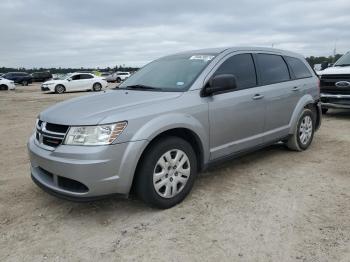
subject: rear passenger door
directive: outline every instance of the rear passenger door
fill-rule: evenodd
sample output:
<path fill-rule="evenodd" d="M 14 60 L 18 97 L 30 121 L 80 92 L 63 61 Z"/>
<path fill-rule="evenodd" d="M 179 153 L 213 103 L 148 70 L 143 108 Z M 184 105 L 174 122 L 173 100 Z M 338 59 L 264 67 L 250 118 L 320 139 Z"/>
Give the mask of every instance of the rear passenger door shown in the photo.
<path fill-rule="evenodd" d="M 231 74 L 235 76 L 237 80 L 237 89 L 228 93 L 216 94 L 208 98 L 210 130 L 210 156 L 212 160 L 242 151 L 262 143 L 262 134 L 264 125 L 265 111 L 265 105 L 261 88 L 257 86 L 257 80 L 254 62 L 251 54 L 247 53 L 243 53 L 229 56 L 216 70 L 213 75 L 226 74 Z"/>
<path fill-rule="evenodd" d="M 291 80 L 291 77 L 288 66 L 285 60 L 281 55 L 265 53 L 255 54 L 258 70 L 259 84 L 264 87 L 264 91 L 266 103 L 266 114 L 265 129 L 264 142 L 268 142 L 279 139 L 288 134 L 290 120 L 295 107 L 299 99 L 299 86 Z"/>

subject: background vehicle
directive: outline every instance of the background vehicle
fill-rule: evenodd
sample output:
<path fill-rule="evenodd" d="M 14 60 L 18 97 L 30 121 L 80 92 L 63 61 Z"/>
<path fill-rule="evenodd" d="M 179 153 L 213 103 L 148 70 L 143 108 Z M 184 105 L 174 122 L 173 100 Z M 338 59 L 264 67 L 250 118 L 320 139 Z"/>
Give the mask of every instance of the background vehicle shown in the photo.
<path fill-rule="evenodd" d="M 52 77 L 53 77 L 51 73 L 47 71 L 43 72 L 35 72 L 31 74 L 33 79 L 32 81 L 35 82 L 44 82 L 50 79 L 52 79 Z"/>
<path fill-rule="evenodd" d="M 7 79 L 10 80 L 14 81 L 16 83 L 21 84 L 25 86 L 26 86 L 31 83 L 32 83 L 32 76 L 27 73 L 23 72 L 11 72 L 4 74 L 2 77 Z"/>
<path fill-rule="evenodd" d="M 59 79 L 47 81 L 42 84 L 41 89 L 43 91 L 49 91 L 57 93 L 62 93 L 66 92 L 79 91 L 86 90 L 101 91 L 102 89 L 107 87 L 107 82 L 102 78 L 89 73 L 72 73 L 74 74 L 65 75 Z"/>
<path fill-rule="evenodd" d="M 119 83 L 126 80 L 128 78 L 129 78 L 131 74 L 129 73 L 131 72 L 116 72 L 116 80 L 114 80 L 118 83 Z"/>
<path fill-rule="evenodd" d="M 15 85 L 13 81 L 0 77 L 0 91 L 3 90 L 13 90 L 15 89 Z"/>
<path fill-rule="evenodd" d="M 338 59 L 338 60 L 333 66 L 318 72 L 320 79 L 320 86 L 321 96 L 322 108 L 323 114 L 327 112 L 329 108 L 339 108 L 350 109 L 350 51 Z"/>
<path fill-rule="evenodd" d="M 289 52 L 267 48 L 243 48 L 223 48 L 202 50 L 182 53 L 155 60 L 135 73 L 117 89 L 95 95 L 82 97 L 53 106 L 39 114 L 35 131 L 28 143 L 32 178 L 41 187 L 55 195 L 70 199 L 84 200 L 111 194 L 129 194 L 132 187 L 140 198 L 151 205 L 161 208 L 169 208 L 182 201 L 190 191 L 196 178 L 197 172 L 226 159 L 281 141 L 285 142 L 290 149 L 298 151 L 306 150 L 312 142 L 314 133 L 320 125 L 322 115 L 319 100 L 318 78 L 302 56 Z"/>
<path fill-rule="evenodd" d="M 106 81 L 109 82 L 115 82 L 119 83 L 126 80 L 131 75 L 130 72 L 115 72 L 113 73 L 102 73 L 101 76 L 105 77 Z"/>

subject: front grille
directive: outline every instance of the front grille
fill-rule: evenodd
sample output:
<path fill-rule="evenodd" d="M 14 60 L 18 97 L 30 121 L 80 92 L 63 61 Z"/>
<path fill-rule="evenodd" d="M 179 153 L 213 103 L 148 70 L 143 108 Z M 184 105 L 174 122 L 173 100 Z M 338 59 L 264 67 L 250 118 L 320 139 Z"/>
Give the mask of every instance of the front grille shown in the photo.
<path fill-rule="evenodd" d="M 325 93 L 338 94 L 350 94 L 350 87 L 337 87 L 335 84 L 340 81 L 349 81 L 350 83 L 350 74 L 345 74 L 339 75 L 341 74 L 337 74 L 335 75 L 322 75 L 320 81 L 321 92 Z"/>
<path fill-rule="evenodd" d="M 36 139 L 39 143 L 40 144 L 44 145 L 50 148 L 55 148 L 60 145 L 63 141 L 68 130 L 69 126 L 65 125 L 61 125 L 50 123 L 44 122 L 40 120 L 39 120 L 37 124 L 36 131 Z"/>

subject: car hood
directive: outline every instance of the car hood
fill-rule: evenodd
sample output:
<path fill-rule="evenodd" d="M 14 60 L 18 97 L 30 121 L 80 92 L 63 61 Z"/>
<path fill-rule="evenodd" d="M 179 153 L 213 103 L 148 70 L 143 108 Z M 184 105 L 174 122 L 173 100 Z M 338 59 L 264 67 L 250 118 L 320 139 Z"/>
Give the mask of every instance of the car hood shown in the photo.
<path fill-rule="evenodd" d="M 93 125 L 107 123 L 103 121 L 106 118 L 111 119 L 111 116 L 116 116 L 115 122 L 116 121 L 128 120 L 128 110 L 141 110 L 155 103 L 179 97 L 183 93 L 179 92 L 159 92 L 147 91 L 125 90 L 112 90 L 101 93 L 83 96 L 62 102 L 50 107 L 41 113 L 40 113 L 39 118 L 46 122 L 65 125 Z"/>
<path fill-rule="evenodd" d="M 337 66 L 333 67 L 330 67 L 325 69 L 321 71 L 316 72 L 320 75 L 337 74 L 350 74 L 350 66 L 340 67 L 336 67 Z"/>

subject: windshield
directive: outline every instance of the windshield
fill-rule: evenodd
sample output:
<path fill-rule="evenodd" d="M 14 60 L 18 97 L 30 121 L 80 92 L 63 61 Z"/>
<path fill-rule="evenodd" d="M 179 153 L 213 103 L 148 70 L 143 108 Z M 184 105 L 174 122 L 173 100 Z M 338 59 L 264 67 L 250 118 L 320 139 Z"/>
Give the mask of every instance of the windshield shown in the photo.
<path fill-rule="evenodd" d="M 192 55 L 190 54 L 182 55 L 174 55 L 158 59 L 148 64 L 127 79 L 124 83 L 120 85 L 120 88 L 135 88 L 147 90 L 172 91 L 184 91 L 188 89 L 198 76 L 215 56 L 211 54 Z"/>
<path fill-rule="evenodd" d="M 350 52 L 347 53 L 340 58 L 338 60 L 335 64 L 334 66 L 350 66 Z"/>

